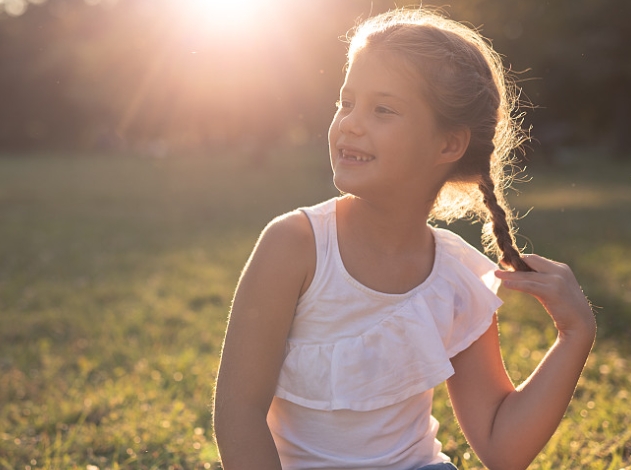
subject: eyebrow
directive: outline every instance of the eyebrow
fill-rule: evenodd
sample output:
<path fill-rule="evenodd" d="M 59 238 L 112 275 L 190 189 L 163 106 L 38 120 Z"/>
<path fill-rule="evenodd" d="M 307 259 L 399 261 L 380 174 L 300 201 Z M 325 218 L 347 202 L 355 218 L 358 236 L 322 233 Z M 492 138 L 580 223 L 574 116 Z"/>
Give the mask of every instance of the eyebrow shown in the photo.
<path fill-rule="evenodd" d="M 408 101 L 404 98 L 398 95 L 389 92 L 379 91 L 371 92 L 371 94 L 378 97 L 387 98 L 392 98 L 402 102 Z M 340 92 L 344 92 L 353 93 L 353 89 L 346 87 L 342 87 Z"/>

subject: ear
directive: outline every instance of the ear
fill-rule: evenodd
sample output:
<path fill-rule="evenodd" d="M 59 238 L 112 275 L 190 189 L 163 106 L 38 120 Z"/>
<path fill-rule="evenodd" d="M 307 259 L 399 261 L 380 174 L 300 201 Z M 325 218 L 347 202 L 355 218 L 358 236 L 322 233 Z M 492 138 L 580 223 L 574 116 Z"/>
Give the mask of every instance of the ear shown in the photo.
<path fill-rule="evenodd" d="M 440 154 L 437 163 L 439 164 L 452 163 L 457 161 L 463 156 L 467 149 L 470 141 L 471 133 L 469 127 L 463 126 L 445 132 L 443 144 L 440 150 Z"/>

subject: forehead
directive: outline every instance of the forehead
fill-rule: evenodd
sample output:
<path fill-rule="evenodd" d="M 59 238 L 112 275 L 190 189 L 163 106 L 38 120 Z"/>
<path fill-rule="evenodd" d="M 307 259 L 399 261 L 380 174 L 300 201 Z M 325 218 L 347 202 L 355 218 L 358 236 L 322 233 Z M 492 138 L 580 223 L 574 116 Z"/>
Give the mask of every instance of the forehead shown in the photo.
<path fill-rule="evenodd" d="M 356 54 L 349 63 L 343 89 L 352 90 L 356 89 L 367 90 L 378 93 L 401 95 L 407 98 L 412 96 L 420 97 L 422 88 L 420 76 L 405 60 L 396 54 L 377 51 L 367 51 L 363 50 Z"/>

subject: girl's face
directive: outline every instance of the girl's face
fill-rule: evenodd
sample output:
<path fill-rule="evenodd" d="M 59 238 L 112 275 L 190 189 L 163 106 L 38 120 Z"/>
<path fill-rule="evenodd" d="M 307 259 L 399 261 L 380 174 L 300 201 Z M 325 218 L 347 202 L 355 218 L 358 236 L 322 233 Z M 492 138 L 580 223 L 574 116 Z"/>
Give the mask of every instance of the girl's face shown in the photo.
<path fill-rule="evenodd" d="M 329 145 L 335 185 L 340 191 L 362 197 L 400 196 L 407 199 L 428 201 L 433 199 L 448 165 L 444 165 L 441 156 L 445 143 L 445 133 L 439 130 L 433 112 L 421 95 L 419 79 L 400 59 L 377 52 L 361 51 L 351 63 L 341 90 L 338 108 L 329 130 Z"/>

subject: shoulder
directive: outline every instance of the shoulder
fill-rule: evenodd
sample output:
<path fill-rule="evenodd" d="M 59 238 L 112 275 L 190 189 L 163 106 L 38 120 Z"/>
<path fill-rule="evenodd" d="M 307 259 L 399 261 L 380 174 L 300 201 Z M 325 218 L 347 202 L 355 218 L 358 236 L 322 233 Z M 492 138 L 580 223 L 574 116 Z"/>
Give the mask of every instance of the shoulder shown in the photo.
<path fill-rule="evenodd" d="M 482 281 L 484 285 L 494 293 L 499 289 L 500 281 L 495 277 L 494 273 L 498 265 L 492 260 L 457 234 L 445 229 L 433 228 L 437 247 L 437 254 L 441 268 L 446 276 L 461 284 L 466 284 L 477 289 L 478 281 Z"/>
<path fill-rule="evenodd" d="M 279 247 L 286 251 L 300 251 L 315 244 L 313 231 L 308 217 L 302 210 L 295 210 L 274 218 L 265 228 L 260 235 L 257 245 L 262 244 Z"/>
<path fill-rule="evenodd" d="M 480 253 L 480 252 L 459 235 L 447 229 L 432 227 L 435 238 L 442 243 L 450 252 L 464 254 L 472 251 Z"/>
<path fill-rule="evenodd" d="M 495 268 L 497 264 L 477 248 L 473 246 L 459 235 L 449 230 L 434 227 L 433 231 L 437 244 L 445 254 L 459 260 L 467 265 L 482 265 L 486 268 Z"/>
<path fill-rule="evenodd" d="M 301 295 L 306 289 L 314 276 L 316 261 L 316 254 L 315 239 L 311 224 L 306 214 L 300 210 L 296 210 L 277 217 L 270 222 L 263 230 L 258 240 L 250 262 L 260 262 L 273 265 L 277 275 L 303 280 L 300 290 Z"/>
<path fill-rule="evenodd" d="M 302 207 L 274 218 L 264 229 L 259 240 L 259 244 L 262 243 L 282 246 L 288 251 L 297 251 L 304 254 L 305 250 L 315 257 L 316 236 L 314 232 L 320 231 L 330 218 L 335 216 L 336 210 L 336 202 L 337 198 L 333 198 L 309 207 Z"/>

